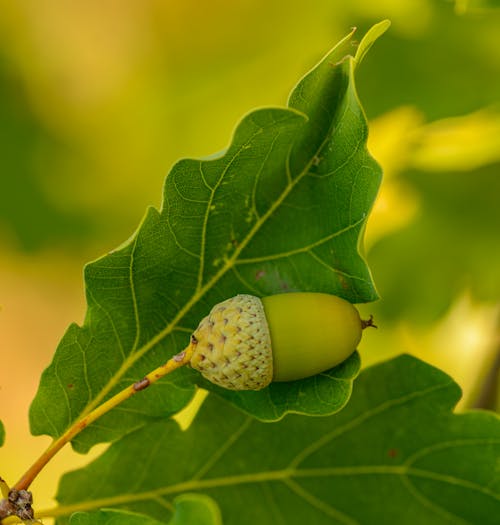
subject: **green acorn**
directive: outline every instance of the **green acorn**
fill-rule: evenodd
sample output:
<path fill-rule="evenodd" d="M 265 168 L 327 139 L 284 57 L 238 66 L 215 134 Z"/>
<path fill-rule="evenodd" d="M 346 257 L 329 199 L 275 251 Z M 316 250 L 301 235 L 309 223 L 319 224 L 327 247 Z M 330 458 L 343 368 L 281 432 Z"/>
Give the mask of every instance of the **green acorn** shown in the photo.
<path fill-rule="evenodd" d="M 287 293 L 262 298 L 241 294 L 217 304 L 201 322 L 193 334 L 194 350 L 189 364 L 199 371 L 208 380 L 222 387 L 233 390 L 259 390 L 268 386 L 271 381 L 292 381 L 312 376 L 329 369 L 342 362 L 354 352 L 361 338 L 363 328 L 373 325 L 371 321 L 362 321 L 356 308 L 350 303 L 336 296 L 320 293 Z"/>

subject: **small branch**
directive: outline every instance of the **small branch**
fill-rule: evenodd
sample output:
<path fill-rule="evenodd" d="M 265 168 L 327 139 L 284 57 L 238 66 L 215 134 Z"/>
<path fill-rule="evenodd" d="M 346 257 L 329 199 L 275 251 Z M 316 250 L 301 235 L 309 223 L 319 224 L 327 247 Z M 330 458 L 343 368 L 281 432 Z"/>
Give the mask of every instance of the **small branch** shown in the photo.
<path fill-rule="evenodd" d="M 193 352 L 197 342 L 193 337 L 189 346 L 181 352 L 173 357 L 164 364 L 148 374 L 142 379 L 124 389 L 97 407 L 92 411 L 72 424 L 68 430 L 53 442 L 30 468 L 26 472 L 14 486 L 13 488 L 17 490 L 26 490 L 30 485 L 38 474 L 63 446 L 72 440 L 83 430 L 99 418 L 117 406 L 137 393 L 145 389 L 166 375 L 179 368 L 189 363 Z"/>

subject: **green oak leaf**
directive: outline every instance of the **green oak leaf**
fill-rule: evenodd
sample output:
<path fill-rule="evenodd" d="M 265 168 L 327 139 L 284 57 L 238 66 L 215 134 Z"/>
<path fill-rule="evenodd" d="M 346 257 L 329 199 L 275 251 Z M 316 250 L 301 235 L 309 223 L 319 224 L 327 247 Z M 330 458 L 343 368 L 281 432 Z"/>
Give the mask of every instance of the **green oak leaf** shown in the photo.
<path fill-rule="evenodd" d="M 219 509 L 213 500 L 207 496 L 200 494 L 183 494 L 174 499 L 173 504 L 175 511 L 167 525 L 222 525 Z M 143 514 L 139 514 L 126 511 L 111 509 L 106 509 L 88 513 L 78 512 L 73 514 L 70 519 L 70 525 L 160 525 L 166 523 L 165 521 L 159 521 Z"/>
<path fill-rule="evenodd" d="M 224 525 L 244 525 L 285 523 L 292 525 L 308 522 L 316 525 L 401 523 L 407 525 L 470 524 L 495 525 L 500 514 L 500 417 L 482 410 L 453 415 L 452 410 L 461 395 L 460 388 L 443 372 L 413 357 L 404 355 L 361 372 L 348 406 L 333 416 L 315 417 L 292 415 L 272 424 L 258 421 L 212 395 L 205 402 L 191 427 L 183 433 L 173 420 L 157 421 L 123 438 L 87 467 L 64 475 L 59 486 L 57 516 L 80 508 L 114 507 L 140 512 L 160 520 L 173 498 L 184 492 L 197 492 L 210 496 L 220 505 Z M 66 524 L 66 518 L 61 517 L 57 525 Z"/>
<path fill-rule="evenodd" d="M 180 160 L 166 178 L 161 212 L 151 207 L 136 233 L 122 246 L 84 268 L 88 309 L 83 326 L 71 325 L 44 373 L 30 412 L 32 433 L 58 437 L 78 418 L 121 389 L 139 379 L 188 344 L 191 332 L 215 303 L 242 292 L 261 296 L 290 291 L 320 291 L 339 295 L 354 303 L 371 301 L 377 298 L 369 270 L 360 250 L 364 227 L 379 186 L 382 171 L 366 150 L 367 124 L 353 83 L 356 66 L 376 38 L 389 26 L 385 21 L 368 32 L 353 58 L 353 32 L 343 39 L 292 91 L 287 108 L 265 108 L 255 110 L 242 119 L 225 154 L 204 160 Z M 77 450 L 86 451 L 97 442 L 114 440 L 153 419 L 175 413 L 190 401 L 197 383 L 220 394 L 262 419 L 278 419 L 290 411 L 302 413 L 332 413 L 345 405 L 351 392 L 351 382 L 359 370 L 359 358 L 354 355 L 347 365 L 290 387 L 276 384 L 253 394 L 235 394 L 208 384 L 196 373 L 186 367 L 109 413 L 79 435 L 72 443 Z"/>
<path fill-rule="evenodd" d="M 338 414 L 322 417 L 292 415 L 272 424 L 260 422 L 214 396 L 209 396 L 192 425 L 183 433 L 173 420 L 156 421 L 115 443 L 88 467 L 63 475 L 57 497 L 60 507 L 55 511 L 60 516 L 80 508 L 87 510 L 104 506 L 136 511 L 160 519 L 173 498 L 184 492 L 198 492 L 212 497 L 219 504 L 225 525 L 277 524 L 300 525 L 306 522 L 317 525 L 348 524 L 462 525 L 469 524 L 495 525 L 500 514 L 500 476 L 498 468 L 500 453 L 500 418 L 482 410 L 453 415 L 452 410 L 461 395 L 458 385 L 443 372 L 413 357 L 404 355 L 363 371 L 358 378 L 349 404 Z M 67 524 L 67 518 L 60 517 L 57 525 Z"/>

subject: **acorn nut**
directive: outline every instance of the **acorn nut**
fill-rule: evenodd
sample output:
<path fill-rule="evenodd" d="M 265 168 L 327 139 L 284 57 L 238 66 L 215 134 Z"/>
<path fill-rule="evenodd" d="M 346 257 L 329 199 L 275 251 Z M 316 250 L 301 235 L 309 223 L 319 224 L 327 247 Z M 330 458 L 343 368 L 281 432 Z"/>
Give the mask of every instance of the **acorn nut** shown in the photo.
<path fill-rule="evenodd" d="M 300 292 L 274 295 L 260 299 L 251 295 L 241 294 L 215 305 L 207 316 L 201 321 L 192 338 L 195 344 L 190 364 L 208 380 L 224 388 L 235 390 L 259 390 L 268 386 L 271 381 L 291 381 L 312 376 L 329 369 L 342 362 L 354 352 L 361 338 L 362 330 L 367 326 L 374 326 L 371 321 L 362 321 L 355 307 L 343 299 L 329 294 Z"/>

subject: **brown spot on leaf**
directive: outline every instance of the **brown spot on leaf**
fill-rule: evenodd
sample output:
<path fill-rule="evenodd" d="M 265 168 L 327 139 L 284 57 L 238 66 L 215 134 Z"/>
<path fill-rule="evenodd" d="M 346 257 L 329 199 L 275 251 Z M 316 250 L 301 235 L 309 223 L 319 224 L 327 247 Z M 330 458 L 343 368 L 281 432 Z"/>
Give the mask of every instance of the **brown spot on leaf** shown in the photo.
<path fill-rule="evenodd" d="M 349 288 L 349 284 L 346 279 L 343 275 L 339 274 L 339 278 L 338 276 L 339 282 L 342 288 L 346 290 Z"/>
<path fill-rule="evenodd" d="M 263 270 L 258 270 L 255 275 L 255 280 L 257 281 L 261 279 L 261 278 L 265 276 L 266 272 Z"/>

